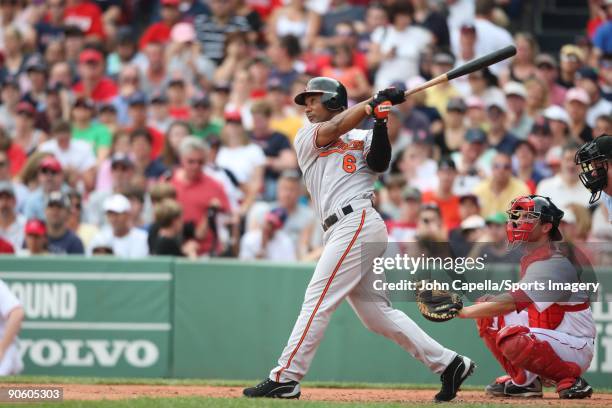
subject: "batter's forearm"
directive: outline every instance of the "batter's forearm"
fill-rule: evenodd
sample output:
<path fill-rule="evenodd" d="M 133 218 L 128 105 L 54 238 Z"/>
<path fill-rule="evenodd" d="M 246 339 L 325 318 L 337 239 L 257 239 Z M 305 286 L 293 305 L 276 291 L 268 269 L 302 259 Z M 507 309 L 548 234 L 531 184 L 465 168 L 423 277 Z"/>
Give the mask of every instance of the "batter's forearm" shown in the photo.
<path fill-rule="evenodd" d="M 330 120 L 321 124 L 317 131 L 317 136 L 316 140 L 317 146 L 324 146 L 338 139 L 339 137 L 353 129 L 363 121 L 368 115 L 365 109 L 366 105 L 373 99 L 369 98 L 370 99 L 357 104 L 335 116 Z"/>
<path fill-rule="evenodd" d="M 391 160 L 391 145 L 388 136 L 386 122 L 377 120 L 374 125 L 371 145 L 366 160 L 368 167 L 373 171 L 381 173 L 387 170 L 388 167 Z"/>

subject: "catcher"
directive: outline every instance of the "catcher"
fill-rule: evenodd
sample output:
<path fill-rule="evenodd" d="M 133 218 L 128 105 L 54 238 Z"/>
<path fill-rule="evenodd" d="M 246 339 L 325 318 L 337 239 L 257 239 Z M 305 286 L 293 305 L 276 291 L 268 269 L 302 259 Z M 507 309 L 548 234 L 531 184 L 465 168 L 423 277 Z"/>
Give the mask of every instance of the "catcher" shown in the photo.
<path fill-rule="evenodd" d="M 584 292 L 576 294 L 569 292 L 540 290 L 535 283 L 548 281 L 573 283 L 578 281 L 579 275 L 573 264 L 552 242 L 563 239 L 558 227 L 564 213 L 554 205 L 549 198 L 536 195 L 518 197 L 513 200 L 508 211 L 507 236 L 511 245 L 524 244 L 528 253 L 520 260 L 521 289 L 496 296 L 487 295 L 474 305 L 461 308 L 451 294 L 436 293 L 432 307 L 428 308 L 429 304 L 419 305 L 432 314 L 429 318 L 435 320 L 437 312 L 441 314 L 440 320 L 446 320 L 454 315 L 459 317 L 476 319 L 479 334 L 508 375 L 499 378 L 485 389 L 489 395 L 502 397 L 542 397 L 542 381 L 555 382 L 560 399 L 577 399 L 591 397 L 593 388 L 581 377 L 592 361 L 596 331 L 588 299 Z"/>

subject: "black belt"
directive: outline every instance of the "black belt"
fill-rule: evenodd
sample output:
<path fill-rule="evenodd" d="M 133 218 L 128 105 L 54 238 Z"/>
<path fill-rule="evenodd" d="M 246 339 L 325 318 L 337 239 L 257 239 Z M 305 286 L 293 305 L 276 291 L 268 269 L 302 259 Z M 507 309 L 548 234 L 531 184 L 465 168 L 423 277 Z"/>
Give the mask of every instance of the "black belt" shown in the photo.
<path fill-rule="evenodd" d="M 325 219 L 322 225 L 324 231 L 326 231 L 334 225 L 339 219 L 337 215 L 336 214 L 332 214 L 332 215 Z M 353 212 L 354 211 L 351 205 L 349 204 L 341 209 L 341 210 L 345 216 Z"/>

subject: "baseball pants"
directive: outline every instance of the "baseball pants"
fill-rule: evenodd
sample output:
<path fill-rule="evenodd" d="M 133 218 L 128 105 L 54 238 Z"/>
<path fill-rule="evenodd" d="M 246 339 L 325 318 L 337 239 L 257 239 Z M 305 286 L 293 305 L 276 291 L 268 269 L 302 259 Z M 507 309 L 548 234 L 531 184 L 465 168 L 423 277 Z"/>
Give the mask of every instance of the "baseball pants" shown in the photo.
<path fill-rule="evenodd" d="M 3 357 L 0 361 L 0 376 L 16 375 L 20 373 L 23 369 L 23 363 L 17 345 L 13 342 L 7 349 Z"/>
<path fill-rule="evenodd" d="M 575 363 L 580 367 L 583 374 L 589 367 L 593 357 L 594 347 L 594 343 L 593 339 L 572 336 L 568 334 L 554 330 L 539 328 L 529 328 L 531 333 L 535 335 L 538 340 L 548 342 L 555 352 L 563 361 Z M 504 326 L 518 325 L 528 327 L 529 321 L 527 310 L 519 312 L 511 312 L 504 316 Z M 535 380 L 538 375 L 525 370 L 526 376 L 526 382 L 523 384 L 515 384 L 519 386 L 525 386 L 530 384 Z M 494 318 L 493 327 L 497 329 L 497 318 Z"/>
<path fill-rule="evenodd" d="M 329 322 L 332 314 L 345 298 L 363 323 L 365 327 L 392 340 L 436 373 L 441 373 L 455 357 L 456 353 L 442 346 L 427 334 L 403 312 L 392 308 L 386 293 L 375 290 L 372 283 L 383 276 L 370 273 L 374 258 L 384 255 L 388 237 L 385 225 L 379 214 L 371 206 L 345 216 L 327 231 L 324 237 L 325 246 L 312 278 L 307 288 L 303 305 L 287 344 L 278 361 L 278 366 L 271 371 L 269 378 L 276 382 L 299 381 L 306 375 Z M 383 243 L 380 245 L 362 245 L 365 243 Z M 370 265 L 363 273 L 365 265 Z"/>

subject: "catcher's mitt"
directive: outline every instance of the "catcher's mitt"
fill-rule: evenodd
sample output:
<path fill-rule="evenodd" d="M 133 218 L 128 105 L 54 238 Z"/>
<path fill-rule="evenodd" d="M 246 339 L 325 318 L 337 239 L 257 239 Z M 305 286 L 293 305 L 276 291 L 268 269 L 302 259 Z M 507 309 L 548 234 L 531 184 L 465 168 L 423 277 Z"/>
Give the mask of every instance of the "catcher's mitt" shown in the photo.
<path fill-rule="evenodd" d="M 457 316 L 463 305 L 460 295 L 451 291 L 422 289 L 422 284 L 416 292 L 416 302 L 419 310 L 424 317 L 429 320 L 435 322 L 442 322 L 450 320 Z"/>

